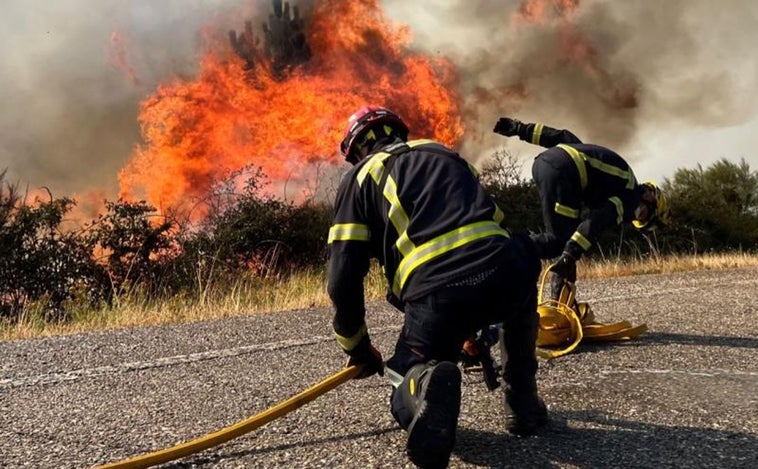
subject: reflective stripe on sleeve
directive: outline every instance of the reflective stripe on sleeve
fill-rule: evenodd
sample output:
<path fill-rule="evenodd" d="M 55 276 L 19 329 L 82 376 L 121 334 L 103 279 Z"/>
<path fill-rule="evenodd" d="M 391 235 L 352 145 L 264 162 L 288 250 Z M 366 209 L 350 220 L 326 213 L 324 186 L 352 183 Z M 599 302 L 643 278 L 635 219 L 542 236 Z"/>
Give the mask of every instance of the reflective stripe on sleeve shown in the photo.
<path fill-rule="evenodd" d="M 328 236 L 328 245 L 335 241 L 370 241 L 370 232 L 368 226 L 363 224 L 346 223 L 348 224 L 335 224 L 330 228 Z"/>
<path fill-rule="evenodd" d="M 485 237 L 492 236 L 500 236 L 509 237 L 509 233 L 493 221 L 483 221 L 469 224 L 436 237 L 417 247 L 402 259 L 394 276 L 392 290 L 395 295 L 399 296 L 402 289 L 412 272 L 421 265 L 456 248 Z"/>
<path fill-rule="evenodd" d="M 614 196 L 614 197 L 609 198 L 609 201 L 615 205 L 617 214 L 616 221 L 617 225 L 622 223 L 623 219 L 624 210 L 623 203 L 618 197 Z"/>
<path fill-rule="evenodd" d="M 578 244 L 586 251 L 592 246 L 592 244 L 587 238 L 583 236 L 580 232 L 577 231 L 572 235 L 571 240 L 575 241 Z"/>
<path fill-rule="evenodd" d="M 554 209 L 555 212 L 559 214 L 576 220 L 579 216 L 579 210 L 570 207 L 556 202 Z"/>
<path fill-rule="evenodd" d="M 539 145 L 539 143 L 542 132 L 544 125 L 540 123 L 536 123 L 534 128 L 533 131 L 531 141 L 532 144 Z"/>
<path fill-rule="evenodd" d="M 350 337 L 345 337 L 340 335 L 335 332 L 335 335 L 338 342 L 342 349 L 349 352 L 354 349 L 365 335 L 367 335 L 367 327 L 365 322 L 358 331 L 357 333 Z"/>

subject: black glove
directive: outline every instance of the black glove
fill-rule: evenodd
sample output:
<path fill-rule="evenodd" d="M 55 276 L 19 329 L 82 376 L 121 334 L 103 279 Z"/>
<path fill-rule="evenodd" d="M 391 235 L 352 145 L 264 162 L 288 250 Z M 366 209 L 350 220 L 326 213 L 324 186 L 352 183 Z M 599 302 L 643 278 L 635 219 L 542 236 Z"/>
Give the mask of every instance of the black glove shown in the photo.
<path fill-rule="evenodd" d="M 355 366 L 363 366 L 362 371 L 353 379 L 363 379 L 376 374 L 383 376 L 384 372 L 384 365 L 381 353 L 371 345 L 370 338 L 366 334 L 356 347 L 350 351 L 346 352 L 350 357 L 347 362 L 346 367 Z"/>
<path fill-rule="evenodd" d="M 506 117 L 501 117 L 496 124 L 493 130 L 496 133 L 506 136 L 518 136 L 520 128 L 522 124 L 519 120 Z"/>
<path fill-rule="evenodd" d="M 550 266 L 548 270 L 554 273 L 559 277 L 573 283 L 576 282 L 576 259 L 570 254 L 564 251 L 557 261 Z"/>

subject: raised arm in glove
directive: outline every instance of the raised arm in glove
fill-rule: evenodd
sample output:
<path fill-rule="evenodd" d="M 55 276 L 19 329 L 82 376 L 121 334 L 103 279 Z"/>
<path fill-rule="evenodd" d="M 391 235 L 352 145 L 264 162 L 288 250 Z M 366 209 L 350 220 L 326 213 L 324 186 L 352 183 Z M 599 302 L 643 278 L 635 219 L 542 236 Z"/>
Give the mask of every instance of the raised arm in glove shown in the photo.
<path fill-rule="evenodd" d="M 496 124 L 493 130 L 496 133 L 506 136 L 518 136 L 520 130 L 523 123 L 519 120 L 507 117 L 501 117 Z"/>

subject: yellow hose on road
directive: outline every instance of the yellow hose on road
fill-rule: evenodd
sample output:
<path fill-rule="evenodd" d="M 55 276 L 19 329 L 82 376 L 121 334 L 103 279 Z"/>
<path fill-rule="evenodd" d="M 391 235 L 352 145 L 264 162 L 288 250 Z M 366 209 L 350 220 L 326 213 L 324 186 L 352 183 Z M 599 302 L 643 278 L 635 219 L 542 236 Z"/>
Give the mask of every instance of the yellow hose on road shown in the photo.
<path fill-rule="evenodd" d="M 247 433 L 300 407 L 334 388 L 355 377 L 361 370 L 362 366 L 350 366 L 327 378 L 308 389 L 276 405 L 261 413 L 216 432 L 194 440 L 155 452 L 96 467 L 95 469 L 117 468 L 124 469 L 132 469 L 145 468 L 170 461 L 193 454 L 220 444 Z"/>
<path fill-rule="evenodd" d="M 575 284 L 571 282 L 565 282 L 558 299 L 543 299 L 543 291 L 550 268 L 543 272 L 538 294 L 538 304 L 539 326 L 537 340 L 537 356 L 548 359 L 554 358 L 570 353 L 582 342 L 617 341 L 630 340 L 647 331 L 647 325 L 643 324 L 633 327 L 629 321 L 606 324 L 596 321 L 594 314 L 589 304 L 585 302 L 577 302 L 575 296 Z"/>

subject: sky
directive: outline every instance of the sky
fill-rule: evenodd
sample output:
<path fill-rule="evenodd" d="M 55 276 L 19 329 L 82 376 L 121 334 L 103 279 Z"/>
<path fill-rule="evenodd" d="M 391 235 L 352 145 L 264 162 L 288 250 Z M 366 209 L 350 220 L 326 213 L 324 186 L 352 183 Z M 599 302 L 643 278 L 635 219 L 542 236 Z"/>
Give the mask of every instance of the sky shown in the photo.
<path fill-rule="evenodd" d="M 754 147 L 758 133 L 758 58 L 754 44 L 758 42 L 758 3 L 753 0 L 682 0 L 622 2 L 610 0 L 581 0 L 571 15 L 569 29 L 554 8 L 539 21 L 528 24 L 513 19 L 522 1 L 468 0 L 382 1 L 388 18 L 411 27 L 414 49 L 450 59 L 458 69 L 467 130 L 459 151 L 475 162 L 504 147 L 524 162 L 524 173 L 540 148 L 492 134 L 491 128 L 500 115 L 571 129 L 585 141 L 612 147 L 630 161 L 639 180 L 661 181 L 679 168 L 705 167 L 719 159 L 746 160 L 754 171 L 758 168 L 758 152 Z M 0 171 L 7 170 L 6 180 L 28 187 L 48 186 L 56 197 L 100 189 L 115 194 L 118 173 L 141 140 L 137 118 L 140 103 L 160 85 L 176 77 L 191 78 L 197 67 L 202 45 L 202 28 L 213 22 L 240 27 L 240 13 L 269 8 L 267 0 L 3 0 L 0 25 Z M 566 38 L 580 40 L 593 49 L 566 48 Z M 580 57 L 581 65 L 565 61 L 566 50 Z M 117 66 L 122 52 L 130 67 Z M 524 95 L 512 96 L 507 90 L 521 90 Z"/>

